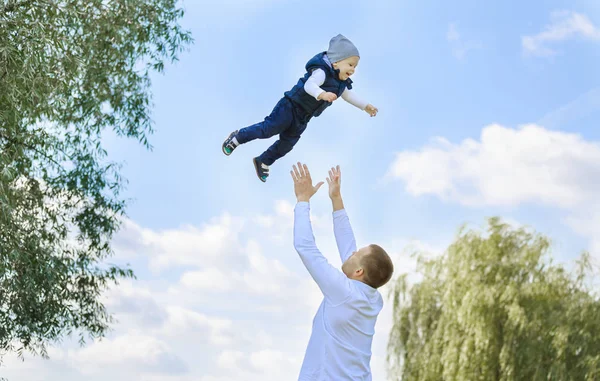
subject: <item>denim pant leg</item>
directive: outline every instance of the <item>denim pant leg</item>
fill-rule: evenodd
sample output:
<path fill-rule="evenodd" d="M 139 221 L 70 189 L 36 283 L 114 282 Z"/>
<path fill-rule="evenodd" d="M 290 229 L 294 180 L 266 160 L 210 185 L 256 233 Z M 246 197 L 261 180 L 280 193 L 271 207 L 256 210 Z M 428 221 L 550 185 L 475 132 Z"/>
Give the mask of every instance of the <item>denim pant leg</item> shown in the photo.
<path fill-rule="evenodd" d="M 279 139 L 272 145 L 258 159 L 265 164 L 270 166 L 277 160 L 284 156 L 291 151 L 294 146 L 299 140 L 307 125 L 305 121 L 294 118 L 291 126 L 283 132 L 280 135 Z"/>
<path fill-rule="evenodd" d="M 280 134 L 290 127 L 293 121 L 293 111 L 291 101 L 284 97 L 276 105 L 270 114 L 263 121 L 239 130 L 237 136 L 236 136 L 238 143 L 243 144 L 256 139 L 265 139 Z"/>

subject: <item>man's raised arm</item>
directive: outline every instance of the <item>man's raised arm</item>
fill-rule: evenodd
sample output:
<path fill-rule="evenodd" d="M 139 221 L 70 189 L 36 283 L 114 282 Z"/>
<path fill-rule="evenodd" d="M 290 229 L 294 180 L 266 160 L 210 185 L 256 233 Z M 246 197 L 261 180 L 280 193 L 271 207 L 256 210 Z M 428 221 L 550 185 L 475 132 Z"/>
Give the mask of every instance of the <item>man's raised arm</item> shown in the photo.
<path fill-rule="evenodd" d="M 331 265 L 317 247 L 312 229 L 312 225 L 310 219 L 310 207 L 309 200 L 320 187 L 322 183 L 317 184 L 314 188 L 307 167 L 299 163 L 300 171 L 294 165 L 294 171 L 291 172 L 294 181 L 294 185 L 297 198 L 297 202 L 294 212 L 294 246 L 306 268 L 321 290 L 325 297 L 335 304 L 343 302 L 350 294 L 350 287 L 348 278 L 342 272 Z"/>
<path fill-rule="evenodd" d="M 343 202 L 341 194 L 341 171 L 339 165 L 329 171 L 329 177 L 326 179 L 329 186 L 329 195 L 331 199 L 333 208 L 333 217 L 334 233 L 338 249 L 342 263 L 346 261 L 356 250 L 356 240 L 347 214 Z"/>

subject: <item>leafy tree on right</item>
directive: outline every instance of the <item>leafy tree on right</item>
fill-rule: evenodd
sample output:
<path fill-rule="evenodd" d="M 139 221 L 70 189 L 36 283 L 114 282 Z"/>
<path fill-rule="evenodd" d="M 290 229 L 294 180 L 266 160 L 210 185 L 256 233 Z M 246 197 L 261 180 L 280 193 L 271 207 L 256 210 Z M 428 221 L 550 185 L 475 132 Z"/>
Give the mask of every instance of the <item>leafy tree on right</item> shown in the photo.
<path fill-rule="evenodd" d="M 600 380 L 600 301 L 592 283 L 593 272 L 589 253 L 583 253 L 577 261 L 576 269 L 570 272 L 562 266 L 553 263 L 549 253 L 550 243 L 548 238 L 524 228 L 513 228 L 497 218 L 488 219 L 486 233 L 462 229 L 443 255 L 431 258 L 419 252 L 418 271 L 420 278 L 410 286 L 406 273 L 398 278 L 393 287 L 393 325 L 388 346 L 388 361 L 390 380 L 425 381 L 483 380 L 487 381 Z"/>

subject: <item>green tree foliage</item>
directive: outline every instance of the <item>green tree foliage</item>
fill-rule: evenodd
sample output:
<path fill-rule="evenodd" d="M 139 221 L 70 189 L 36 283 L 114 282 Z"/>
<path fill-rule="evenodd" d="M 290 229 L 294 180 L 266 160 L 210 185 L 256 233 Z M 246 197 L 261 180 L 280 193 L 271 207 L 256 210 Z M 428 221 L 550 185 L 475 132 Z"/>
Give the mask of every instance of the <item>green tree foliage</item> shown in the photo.
<path fill-rule="evenodd" d="M 462 230 L 454 242 L 442 256 L 431 258 L 420 253 L 418 271 L 420 279 L 409 286 L 406 274 L 398 279 L 393 288 L 394 318 L 388 349 L 388 363 L 392 379 L 407 381 L 471 380 L 502 381 L 573 380 L 600 380 L 600 301 L 591 284 L 593 275 L 588 254 L 584 253 L 578 261 L 575 272 L 570 273 L 563 267 L 553 263 L 549 253 L 550 244 L 547 238 L 522 228 L 514 229 L 495 218 L 489 220 L 486 234 Z"/>
<path fill-rule="evenodd" d="M 102 337 L 112 320 L 98 297 L 109 284 L 133 275 L 132 270 L 108 264 L 105 260 L 112 254 L 110 241 L 124 212 L 125 203 L 119 193 L 124 184 L 117 164 L 109 162 L 102 144 L 102 133 L 109 128 L 119 136 L 136 139 L 150 149 L 147 136 L 152 132 L 150 74 L 162 71 L 166 61 L 172 62 L 192 38 L 178 23 L 184 12 L 174 0 L 0 0 L 0 352 L 29 350 L 45 356 L 45 345 L 77 331 L 82 342 L 88 337 Z"/>

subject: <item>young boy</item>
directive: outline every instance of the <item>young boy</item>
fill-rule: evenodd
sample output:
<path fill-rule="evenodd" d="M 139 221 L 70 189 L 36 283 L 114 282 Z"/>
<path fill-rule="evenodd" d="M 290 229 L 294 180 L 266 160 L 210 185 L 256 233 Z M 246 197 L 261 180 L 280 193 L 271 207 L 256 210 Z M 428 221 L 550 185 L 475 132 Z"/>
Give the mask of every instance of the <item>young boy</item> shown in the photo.
<path fill-rule="evenodd" d="M 378 109 L 362 100 L 352 92 L 352 82 L 350 78 L 354 73 L 360 58 L 359 52 L 352 42 L 340 34 L 331 39 L 328 50 L 318 54 L 308 61 L 306 65 L 306 73 L 291 90 L 287 91 L 268 116 L 261 122 L 232 132 L 224 142 L 222 148 L 225 155 L 229 156 L 239 145 L 244 144 L 256 139 L 266 139 L 278 134 L 280 138 L 258 157 L 253 158 L 254 165 L 257 175 L 261 181 L 266 182 L 269 172 L 269 166 L 292 150 L 306 128 L 308 123 L 312 117 L 317 117 L 340 96 L 349 103 L 373 116 L 377 115 Z"/>

